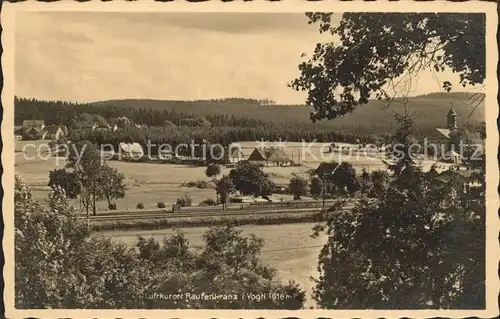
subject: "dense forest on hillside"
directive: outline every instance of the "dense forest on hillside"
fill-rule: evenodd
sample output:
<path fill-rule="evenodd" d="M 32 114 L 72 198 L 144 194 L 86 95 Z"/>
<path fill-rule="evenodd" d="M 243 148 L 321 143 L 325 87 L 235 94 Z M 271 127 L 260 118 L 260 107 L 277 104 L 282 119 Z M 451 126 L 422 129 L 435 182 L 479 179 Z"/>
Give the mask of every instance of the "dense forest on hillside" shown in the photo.
<path fill-rule="evenodd" d="M 378 137 L 390 135 L 396 127 L 393 115 L 402 111 L 403 105 L 396 102 L 387 108 L 387 102 L 373 101 L 360 107 L 351 114 L 341 118 L 316 124 L 310 122 L 307 108 L 303 106 L 273 105 L 274 101 L 268 100 L 238 99 L 220 99 L 192 101 L 122 100 L 91 103 L 78 103 L 59 101 L 46 101 L 33 99 L 15 98 L 15 124 L 20 125 L 24 119 L 42 119 L 48 124 L 65 124 L 71 129 L 73 123 L 83 114 L 95 114 L 108 121 L 125 116 L 134 124 L 144 124 L 150 128 L 144 129 L 136 129 L 131 127 L 118 133 L 95 132 L 79 133 L 79 138 L 114 144 L 123 139 L 137 141 L 149 140 L 165 143 L 177 144 L 205 138 L 214 143 L 227 143 L 244 140 L 275 140 L 280 138 L 290 141 L 306 140 L 351 142 L 357 139 L 364 142 L 374 142 Z M 472 108 L 467 102 L 465 94 L 455 93 L 451 94 L 432 94 L 410 98 L 407 104 L 408 109 L 414 113 L 415 123 L 415 137 L 420 137 L 437 127 L 445 127 L 447 113 L 451 102 L 458 114 L 460 124 L 472 129 L 480 122 L 484 120 L 484 105 L 479 106 L 470 116 Z M 199 125 L 188 124 L 202 115 L 209 127 L 192 128 Z"/>
<path fill-rule="evenodd" d="M 262 105 L 256 102 L 252 103 L 223 103 L 212 101 L 180 101 L 137 99 L 126 99 L 122 100 L 111 100 L 92 103 L 104 107 L 115 106 L 122 108 L 149 108 L 161 110 L 171 110 L 199 115 L 219 113 L 232 116 L 264 120 L 264 121 L 302 123 L 313 125 L 309 118 L 311 109 L 303 105 Z M 485 116 L 484 103 L 474 108 L 476 99 L 469 93 L 456 93 L 433 93 L 409 98 L 406 107 L 415 114 L 416 127 L 423 131 L 427 131 L 445 125 L 447 112 L 452 104 L 458 115 L 459 122 L 465 125 L 484 121 Z M 357 130 L 360 126 L 365 131 L 387 131 L 395 128 L 394 113 L 402 113 L 406 105 L 399 102 L 394 102 L 388 107 L 388 102 L 372 100 L 365 105 L 358 106 L 353 112 L 341 118 L 320 122 L 316 125 L 327 127 L 334 130 L 350 129 Z"/>

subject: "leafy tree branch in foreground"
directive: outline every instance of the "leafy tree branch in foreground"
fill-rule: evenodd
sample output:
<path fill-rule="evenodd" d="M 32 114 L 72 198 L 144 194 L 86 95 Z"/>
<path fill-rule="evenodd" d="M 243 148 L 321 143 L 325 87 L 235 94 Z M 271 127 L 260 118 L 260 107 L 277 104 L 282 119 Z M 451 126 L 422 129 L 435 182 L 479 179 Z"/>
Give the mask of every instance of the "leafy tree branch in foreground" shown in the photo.
<path fill-rule="evenodd" d="M 403 82 L 424 70 L 440 72 L 450 69 L 460 76 L 460 85 L 465 87 L 483 83 L 485 76 L 485 13 L 344 13 L 339 24 L 332 23 L 332 13 L 306 13 L 310 24 L 318 24 L 320 33 L 328 33 L 332 35 L 332 43 L 318 43 L 311 58 L 299 65 L 300 76 L 291 82 L 290 86 L 296 90 L 307 92 L 306 104 L 314 108 L 311 119 L 315 121 L 340 117 L 350 112 L 358 105 L 367 103 L 369 99 L 390 99 L 391 90 L 398 91 L 397 87 Z M 445 91 L 452 91 L 451 81 L 443 81 L 442 86 Z M 480 103 L 485 96 L 473 97 L 475 105 Z"/>

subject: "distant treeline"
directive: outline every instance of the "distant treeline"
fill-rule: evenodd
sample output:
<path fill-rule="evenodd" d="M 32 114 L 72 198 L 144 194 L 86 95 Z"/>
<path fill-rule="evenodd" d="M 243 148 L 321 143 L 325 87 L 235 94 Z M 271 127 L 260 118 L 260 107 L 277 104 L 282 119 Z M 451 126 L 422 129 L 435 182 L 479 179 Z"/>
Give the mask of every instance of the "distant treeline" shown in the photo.
<path fill-rule="evenodd" d="M 302 121 L 277 121 L 273 117 L 267 120 L 229 115 L 222 113 L 207 113 L 202 116 L 210 123 L 210 127 L 193 127 L 187 124 L 190 119 L 196 119 L 199 115 L 164 109 L 123 107 L 100 105 L 88 103 L 75 103 L 60 101 L 46 101 L 33 99 L 15 98 L 15 125 L 21 125 L 24 119 L 44 119 L 47 125 L 67 125 L 71 134 L 73 124 L 84 114 L 91 114 L 98 115 L 109 121 L 116 118 L 125 116 L 134 124 L 142 124 L 150 127 L 138 129 L 134 127 L 125 128 L 115 132 L 73 132 L 71 138 L 75 140 L 87 139 L 100 144 L 109 143 L 117 146 L 120 141 L 125 141 L 144 143 L 148 140 L 158 144 L 167 143 L 174 145 L 182 143 L 188 143 L 192 140 L 206 139 L 213 143 L 227 144 L 238 141 L 276 140 L 281 139 L 289 141 L 325 141 L 353 142 L 357 140 L 368 143 L 375 141 L 376 135 L 362 126 L 349 126 L 339 129 L 333 129 L 325 125 L 315 125 L 309 122 L 307 118 Z M 164 124 L 170 121 L 174 126 Z"/>
<path fill-rule="evenodd" d="M 15 121 L 16 125 L 21 125 L 23 120 L 28 119 L 39 119 L 44 120 L 47 125 L 56 125 L 63 124 L 68 125 L 82 114 L 86 113 L 91 114 L 98 114 L 108 120 L 124 116 L 131 120 L 133 124 L 142 124 L 150 126 L 159 126 L 164 125 L 165 121 L 169 121 L 176 125 L 182 125 L 183 120 L 195 117 L 194 114 L 175 111 L 176 110 L 145 108 L 128 108 L 111 105 L 97 105 L 89 103 L 75 103 L 63 101 L 48 101 L 40 100 L 19 98 L 15 97 Z M 209 113 L 203 116 L 210 122 L 212 126 L 230 126 L 253 127 L 261 127 L 266 125 L 265 121 L 258 119 L 242 117 L 220 113 L 209 114 Z"/>
<path fill-rule="evenodd" d="M 182 127 L 150 127 L 142 129 L 133 127 L 129 127 L 112 132 L 94 131 L 75 131 L 69 138 L 74 141 L 87 140 L 98 145 L 111 144 L 116 152 L 120 142 L 136 142 L 140 144 L 144 147 L 147 147 L 148 143 L 157 145 L 167 144 L 174 148 L 181 144 L 201 144 L 205 139 L 208 143 L 215 144 L 220 144 L 226 146 L 234 142 L 243 141 L 275 141 L 279 140 L 300 142 L 304 140 L 309 142 L 314 140 L 321 142 L 341 141 L 346 142 L 355 142 L 358 137 L 353 134 L 345 133 L 327 132 L 323 130 L 297 129 L 270 126 L 266 128 L 250 127 Z M 364 136 L 362 141 L 366 143 L 374 143 L 377 138 L 370 136 Z M 158 148 L 153 145 L 150 152 L 155 156 Z"/>
<path fill-rule="evenodd" d="M 193 102 L 208 103 L 226 104 L 245 105 L 259 105 L 263 106 L 268 105 L 276 105 L 276 101 L 269 99 L 262 99 L 240 98 L 222 98 L 220 99 L 211 99 L 193 100 Z"/>

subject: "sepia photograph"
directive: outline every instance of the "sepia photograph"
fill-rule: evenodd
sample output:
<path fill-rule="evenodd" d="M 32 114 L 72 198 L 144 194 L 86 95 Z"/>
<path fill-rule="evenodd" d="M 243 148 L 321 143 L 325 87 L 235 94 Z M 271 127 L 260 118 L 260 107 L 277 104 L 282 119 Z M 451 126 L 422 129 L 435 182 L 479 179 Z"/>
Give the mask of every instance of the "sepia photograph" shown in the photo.
<path fill-rule="evenodd" d="M 146 309 L 149 317 L 221 315 L 244 317 L 287 315 L 300 317 L 319 314 L 340 317 L 498 316 L 498 184 L 499 180 L 498 145 L 497 19 L 495 3 L 354 3 L 255 4 L 192 4 L 124 3 L 9 3 L 2 9 L 2 68 L 4 75 L 2 135 L 4 246 L 7 315 L 51 317 L 51 312 L 72 317 L 143 317 Z"/>

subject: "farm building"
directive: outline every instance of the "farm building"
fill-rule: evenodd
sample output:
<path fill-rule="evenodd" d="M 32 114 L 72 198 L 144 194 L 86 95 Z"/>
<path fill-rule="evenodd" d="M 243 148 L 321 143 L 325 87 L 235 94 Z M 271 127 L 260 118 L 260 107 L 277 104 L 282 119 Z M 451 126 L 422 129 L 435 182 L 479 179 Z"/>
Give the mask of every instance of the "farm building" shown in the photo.
<path fill-rule="evenodd" d="M 287 166 L 292 164 L 292 161 L 286 152 L 281 148 L 270 148 L 265 151 L 267 159 L 267 163 L 270 164 L 274 164 L 277 166 Z"/>
<path fill-rule="evenodd" d="M 469 193 L 480 192 L 481 187 L 483 183 L 478 179 L 473 177 L 474 170 L 470 170 L 450 169 L 441 173 L 437 176 L 436 181 L 447 184 L 453 185 L 452 191 L 456 194 L 460 192 Z"/>
<path fill-rule="evenodd" d="M 255 148 L 250 155 L 247 160 L 249 162 L 255 164 L 265 164 L 266 162 L 266 156 L 262 149 L 260 148 Z"/>
<path fill-rule="evenodd" d="M 173 154 L 172 150 L 168 148 L 166 149 L 164 149 L 160 147 L 158 150 L 158 157 L 161 159 L 171 159 L 173 158 Z"/>
<path fill-rule="evenodd" d="M 228 158 L 228 162 L 231 163 L 237 163 L 243 160 L 244 160 L 244 155 L 240 148 L 229 148 Z"/>
<path fill-rule="evenodd" d="M 105 124 L 97 123 L 94 129 L 95 131 L 108 132 L 112 132 L 117 130 L 117 125 L 115 124 L 109 125 L 111 124 Z"/>
<path fill-rule="evenodd" d="M 248 158 L 247 160 L 251 163 L 270 165 L 283 166 L 287 166 L 293 163 L 289 156 L 283 149 L 279 148 L 255 148 Z"/>
<path fill-rule="evenodd" d="M 24 120 L 22 125 L 23 129 L 23 139 L 28 140 L 44 139 L 46 133 L 44 130 L 45 126 L 45 122 L 42 120 Z"/>
<path fill-rule="evenodd" d="M 119 153 L 122 159 L 132 159 L 137 160 L 141 159 L 144 155 L 144 152 L 141 145 L 138 143 L 123 143 L 123 142 L 119 144 Z"/>

